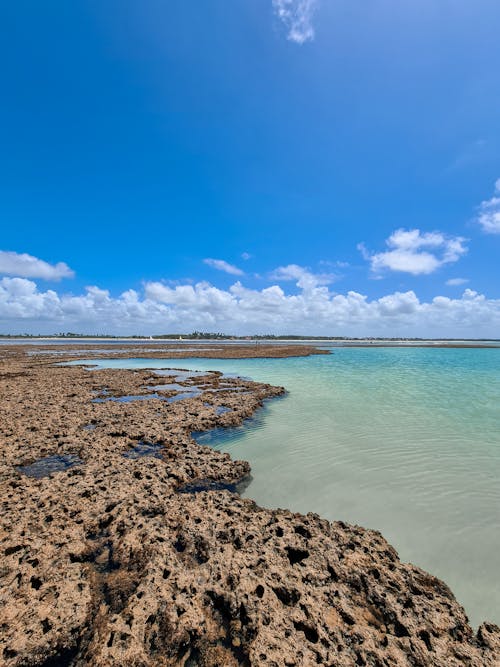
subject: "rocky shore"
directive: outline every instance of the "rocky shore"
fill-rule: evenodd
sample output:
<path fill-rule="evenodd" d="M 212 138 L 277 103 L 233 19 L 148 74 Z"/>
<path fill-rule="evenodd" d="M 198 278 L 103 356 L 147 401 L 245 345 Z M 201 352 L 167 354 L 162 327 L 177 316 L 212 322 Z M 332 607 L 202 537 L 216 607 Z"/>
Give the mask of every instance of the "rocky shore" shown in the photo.
<path fill-rule="evenodd" d="M 234 492 L 250 473 L 249 464 L 194 442 L 191 432 L 236 425 L 251 417 L 264 401 L 283 394 L 285 389 L 212 373 L 191 375 L 173 370 L 161 376 L 151 370 L 91 370 L 82 366 L 55 366 L 54 361 L 102 356 L 205 357 L 294 356 L 319 352 L 302 346 L 243 345 L 174 352 L 172 347 L 102 349 L 99 345 L 74 349 L 6 346 L 0 349 L 0 501 L 0 666 L 168 666 L 203 667 L 262 666 L 267 667 L 323 665 L 338 666 L 500 666 L 500 629 L 486 622 L 474 633 L 462 608 L 444 583 L 410 564 L 401 563 L 395 551 L 378 532 L 289 511 L 264 509 Z"/>

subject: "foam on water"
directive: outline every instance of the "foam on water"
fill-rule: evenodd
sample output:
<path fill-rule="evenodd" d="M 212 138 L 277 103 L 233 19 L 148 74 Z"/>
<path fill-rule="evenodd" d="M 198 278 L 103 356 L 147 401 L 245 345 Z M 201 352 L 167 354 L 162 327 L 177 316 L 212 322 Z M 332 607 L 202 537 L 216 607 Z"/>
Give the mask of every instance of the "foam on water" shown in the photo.
<path fill-rule="evenodd" d="M 178 368 L 212 370 L 248 376 L 256 380 L 285 386 L 289 393 L 283 400 L 269 401 L 259 415 L 241 427 L 199 435 L 200 441 L 230 452 L 233 457 L 251 462 L 253 478 L 245 493 L 264 506 L 316 512 L 331 520 L 340 519 L 379 530 L 397 549 L 402 560 L 410 561 L 441 578 L 449 585 L 475 624 L 487 619 L 500 624 L 500 484 L 500 353 L 499 349 L 365 348 L 337 348 L 334 355 L 284 359 L 172 359 L 151 359 L 96 361 L 97 366 L 165 368 L 171 364 Z"/>

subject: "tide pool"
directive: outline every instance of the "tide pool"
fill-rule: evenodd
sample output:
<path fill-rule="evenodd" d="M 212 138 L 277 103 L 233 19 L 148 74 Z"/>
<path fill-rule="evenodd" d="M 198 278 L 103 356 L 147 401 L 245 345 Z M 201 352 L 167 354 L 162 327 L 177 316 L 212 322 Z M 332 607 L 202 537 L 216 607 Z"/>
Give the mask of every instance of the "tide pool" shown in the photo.
<path fill-rule="evenodd" d="M 283 507 L 302 512 L 314 511 L 331 520 L 342 520 L 378 530 L 397 549 L 402 560 L 412 562 L 444 580 L 467 611 L 473 625 L 488 619 L 500 625 L 500 349 L 366 348 L 335 348 L 333 355 L 283 359 L 124 359 L 88 361 L 100 368 L 173 368 L 222 371 L 251 377 L 255 380 L 285 386 L 289 394 L 271 402 L 243 427 L 200 435 L 199 440 L 251 462 L 253 479 L 244 494 L 266 507 Z"/>

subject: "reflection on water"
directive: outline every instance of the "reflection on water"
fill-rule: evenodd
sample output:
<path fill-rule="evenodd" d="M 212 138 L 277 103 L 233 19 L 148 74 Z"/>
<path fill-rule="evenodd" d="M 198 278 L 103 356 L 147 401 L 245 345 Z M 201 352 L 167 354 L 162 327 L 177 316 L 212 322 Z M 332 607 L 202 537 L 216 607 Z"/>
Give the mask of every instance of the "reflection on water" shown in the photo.
<path fill-rule="evenodd" d="M 232 411 L 232 409 L 228 407 L 224 406 L 217 406 L 215 409 L 216 415 L 221 416 L 219 415 L 225 414 Z"/>
<path fill-rule="evenodd" d="M 465 607 L 474 624 L 486 619 L 500 623 L 500 588 L 496 585 L 500 568 L 500 351 L 496 349 L 359 349 L 337 348 L 334 355 L 287 359 L 261 359 L 113 360 L 111 366 L 164 368 L 169 366 L 234 373 L 285 387 L 290 393 L 283 399 L 266 403 L 266 407 L 242 427 L 205 433 L 198 440 L 229 451 L 233 457 L 251 462 L 253 479 L 245 494 L 267 507 L 287 507 L 295 511 L 314 511 L 331 520 L 340 519 L 377 529 L 397 548 L 403 560 L 411 561 L 445 580 Z"/>
<path fill-rule="evenodd" d="M 112 402 L 127 403 L 131 402 L 149 400 L 155 398 L 163 398 L 159 394 L 155 393 L 139 395 L 129 395 L 116 397 L 114 396 L 105 397 L 103 398 L 99 397 L 92 399 L 92 403 L 99 403 Z"/>

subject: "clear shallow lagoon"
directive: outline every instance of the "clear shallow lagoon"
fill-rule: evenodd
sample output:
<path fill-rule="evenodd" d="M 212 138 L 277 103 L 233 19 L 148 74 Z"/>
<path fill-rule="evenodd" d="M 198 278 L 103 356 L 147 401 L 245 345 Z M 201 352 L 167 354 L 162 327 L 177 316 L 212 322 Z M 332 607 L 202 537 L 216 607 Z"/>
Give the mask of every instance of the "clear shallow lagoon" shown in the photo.
<path fill-rule="evenodd" d="M 300 512 L 314 511 L 331 520 L 340 519 L 378 530 L 398 549 L 401 559 L 412 562 L 445 580 L 466 609 L 473 625 L 487 619 L 500 624 L 500 349 L 366 348 L 335 348 L 333 355 L 285 359 L 172 359 L 100 360 L 90 362 L 100 367 L 168 367 L 224 371 L 287 387 L 289 393 L 285 398 L 268 402 L 259 415 L 242 428 L 202 435 L 199 440 L 251 462 L 253 481 L 244 493 L 266 507 L 286 507 Z"/>

